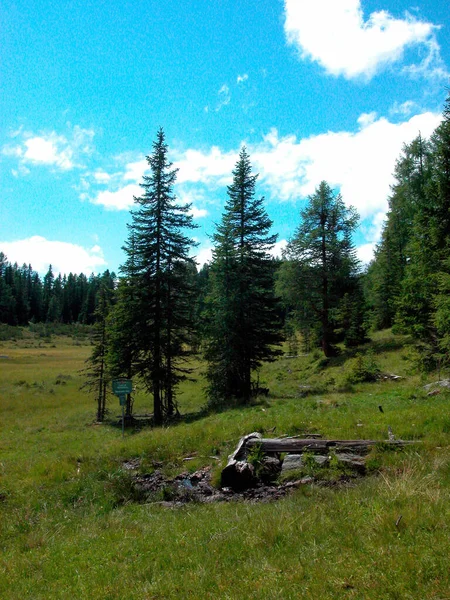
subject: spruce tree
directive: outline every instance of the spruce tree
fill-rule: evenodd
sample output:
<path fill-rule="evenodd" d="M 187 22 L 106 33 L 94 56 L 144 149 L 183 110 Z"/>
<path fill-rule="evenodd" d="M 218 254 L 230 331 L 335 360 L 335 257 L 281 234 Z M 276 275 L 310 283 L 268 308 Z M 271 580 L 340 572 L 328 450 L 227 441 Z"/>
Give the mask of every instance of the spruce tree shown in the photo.
<path fill-rule="evenodd" d="M 188 230 L 195 227 L 190 214 L 190 205 L 178 204 L 173 189 L 177 174 L 168 159 L 168 149 L 163 131 L 161 128 L 153 145 L 153 152 L 147 159 L 151 174 L 143 177 L 143 195 L 134 198 L 137 208 L 131 212 L 132 220 L 129 226 L 129 241 L 124 248 L 128 258 L 121 270 L 127 290 L 122 295 L 130 300 L 129 313 L 121 324 L 120 315 L 116 314 L 116 336 L 121 329 L 123 335 L 132 335 L 132 372 L 139 375 L 149 391 L 153 394 L 154 406 L 154 423 L 161 424 L 164 418 L 172 416 L 176 410 L 175 394 L 178 383 L 186 377 L 188 370 L 183 366 L 187 351 L 186 343 L 190 337 L 193 288 L 187 275 L 188 265 L 195 264 L 189 253 L 194 243 L 187 234 Z"/>
<path fill-rule="evenodd" d="M 276 235 L 269 234 L 272 224 L 264 208 L 264 198 L 255 198 L 255 187 L 257 175 L 253 175 L 249 157 L 243 147 L 233 173 L 233 182 L 228 188 L 228 197 L 223 216 L 214 236 L 213 262 L 210 270 L 211 292 L 207 302 L 210 317 L 209 338 L 206 355 L 208 361 L 209 403 L 213 404 L 235 398 L 248 403 L 252 393 L 252 372 L 259 367 L 264 360 L 272 360 L 280 353 L 275 347 L 280 341 L 280 326 L 274 292 L 274 271 L 270 252 L 276 240 Z"/>

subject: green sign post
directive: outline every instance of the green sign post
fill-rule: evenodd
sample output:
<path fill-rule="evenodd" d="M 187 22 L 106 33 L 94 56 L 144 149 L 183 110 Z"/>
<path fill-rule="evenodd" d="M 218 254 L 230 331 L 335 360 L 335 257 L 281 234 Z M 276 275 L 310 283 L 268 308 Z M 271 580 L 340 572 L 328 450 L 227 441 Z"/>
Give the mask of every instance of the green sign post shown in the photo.
<path fill-rule="evenodd" d="M 127 400 L 126 396 L 132 392 L 132 380 L 128 379 L 120 378 L 112 381 L 112 389 L 114 394 L 118 396 L 120 405 L 122 409 L 122 435 L 124 435 L 124 407 L 126 406 Z"/>

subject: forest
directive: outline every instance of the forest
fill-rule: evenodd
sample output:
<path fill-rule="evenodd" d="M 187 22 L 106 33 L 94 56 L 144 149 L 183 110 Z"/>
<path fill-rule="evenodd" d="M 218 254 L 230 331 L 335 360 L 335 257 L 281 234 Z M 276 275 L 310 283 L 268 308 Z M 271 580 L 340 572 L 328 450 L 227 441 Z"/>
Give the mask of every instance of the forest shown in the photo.
<path fill-rule="evenodd" d="M 257 371 L 263 362 L 276 360 L 282 340 L 287 340 L 295 352 L 320 348 L 326 358 L 337 355 L 342 347 L 362 346 L 374 331 L 389 328 L 398 333 L 409 334 L 416 342 L 420 368 L 426 371 L 449 366 L 450 337 L 450 96 L 446 97 L 442 121 L 428 140 L 419 136 L 404 147 L 397 161 L 388 212 L 373 261 L 364 268 L 357 259 L 353 238 L 360 218 L 355 210 L 323 180 L 298 216 L 298 225 L 280 260 L 270 254 L 277 239 L 261 198 L 257 193 L 257 174 L 252 171 L 251 158 L 244 147 L 234 168 L 222 217 L 213 236 L 213 260 L 198 270 L 195 261 L 195 243 L 191 236 L 195 228 L 188 205 L 178 203 L 174 190 L 177 175 L 168 158 L 168 149 L 162 128 L 157 134 L 151 154 L 147 158 L 150 174 L 143 177 L 141 197 L 136 197 L 124 245 L 125 259 L 118 273 L 53 275 L 51 265 L 42 280 L 30 265 L 14 265 L 0 252 L 0 323 L 16 327 L 39 323 L 78 323 L 92 326 L 93 351 L 86 367 L 87 382 L 98 403 L 97 418 L 101 421 L 105 417 L 106 393 L 111 380 L 118 377 L 138 378 L 153 397 L 154 424 L 160 424 L 178 413 L 177 386 L 190 377 L 189 355 L 200 353 L 207 360 L 207 401 L 210 408 L 235 402 L 247 404 L 258 391 Z M 129 397 L 126 410 L 131 417 L 132 403 Z"/>

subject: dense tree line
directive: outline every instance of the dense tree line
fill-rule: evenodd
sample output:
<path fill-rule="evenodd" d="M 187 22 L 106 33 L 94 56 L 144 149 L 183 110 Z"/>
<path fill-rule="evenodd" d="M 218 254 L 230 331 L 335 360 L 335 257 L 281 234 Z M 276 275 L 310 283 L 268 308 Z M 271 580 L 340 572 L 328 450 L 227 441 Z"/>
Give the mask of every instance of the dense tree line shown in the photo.
<path fill-rule="evenodd" d="M 389 200 L 389 208 L 380 243 L 377 248 L 375 258 L 369 267 L 365 281 L 366 295 L 373 326 L 380 328 L 394 326 L 398 332 L 411 334 L 419 343 L 423 365 L 433 369 L 438 363 L 449 360 L 450 339 L 450 130 L 450 94 L 444 106 L 443 119 L 428 141 L 419 136 L 404 148 L 396 166 L 395 175 L 396 180 Z"/>
<path fill-rule="evenodd" d="M 115 274 L 107 271 L 100 275 L 91 274 L 88 278 L 83 274 L 54 275 L 51 264 L 43 279 L 29 264 L 19 267 L 17 263 L 11 264 L 7 259 L 6 255 L 0 252 L 0 323 L 5 323 L 11 325 L 26 325 L 30 322 L 71 323 L 93 324 L 95 320 L 95 312 L 98 301 L 98 296 L 102 281 L 112 290 L 115 285 Z"/>

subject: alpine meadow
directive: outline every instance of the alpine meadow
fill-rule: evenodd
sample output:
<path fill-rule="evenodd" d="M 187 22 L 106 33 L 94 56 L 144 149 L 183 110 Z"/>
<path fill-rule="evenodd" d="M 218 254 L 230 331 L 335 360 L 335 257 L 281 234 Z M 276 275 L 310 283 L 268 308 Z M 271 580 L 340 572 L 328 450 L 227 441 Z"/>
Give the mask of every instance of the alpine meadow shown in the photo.
<path fill-rule="evenodd" d="M 422 6 L 362 0 L 261 0 L 257 5 L 209 2 L 132 5 L 28 5 L 20 0 L 4 13 L 4 91 L 0 107 L 6 125 L 0 125 L 1 202 L 0 209 L 0 598 L 7 600 L 148 600 L 152 599 L 283 600 L 450 600 L 450 95 L 449 48 L 443 43 L 450 21 L 444 1 Z"/>

